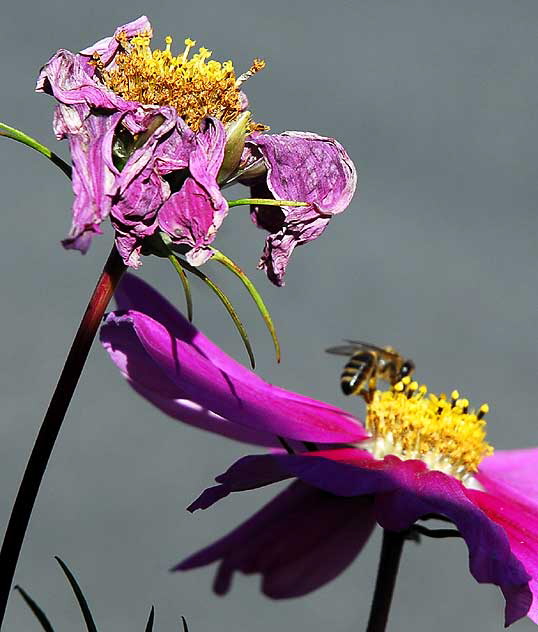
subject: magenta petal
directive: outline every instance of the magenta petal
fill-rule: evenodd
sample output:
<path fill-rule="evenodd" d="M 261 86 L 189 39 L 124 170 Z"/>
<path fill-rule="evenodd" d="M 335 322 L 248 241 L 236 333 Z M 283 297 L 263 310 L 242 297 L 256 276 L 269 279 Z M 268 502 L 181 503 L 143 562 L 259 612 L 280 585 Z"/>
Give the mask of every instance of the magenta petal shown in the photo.
<path fill-rule="evenodd" d="M 181 562 L 174 570 L 187 570 L 221 560 L 214 585 L 215 593 L 224 594 L 229 590 L 234 571 L 240 571 L 247 574 L 260 573 L 263 577 L 262 590 L 269 597 L 276 599 L 302 596 L 320 587 L 335 578 L 355 559 L 367 540 L 375 524 L 371 508 L 371 502 L 367 499 L 345 499 L 332 496 L 296 481 L 251 518 L 219 541 Z"/>
<path fill-rule="evenodd" d="M 538 512 L 538 448 L 522 449 L 522 450 L 496 451 L 492 456 L 488 457 L 481 463 L 479 472 L 476 477 L 486 490 L 494 494 L 501 494 L 521 502 L 526 505 L 533 505 Z"/>
<path fill-rule="evenodd" d="M 346 412 L 319 401 L 280 389 L 269 384 L 219 350 L 161 298 L 145 284 L 131 278 L 121 285 L 127 288 L 125 295 L 136 304 L 133 295 L 140 291 L 139 305 L 144 306 L 154 298 L 156 302 L 148 311 L 161 319 L 161 324 L 147 314 L 135 310 L 109 315 L 102 330 L 102 336 L 106 337 L 109 353 L 115 342 L 115 329 L 121 325 L 132 329 L 138 345 L 142 346 L 148 356 L 147 371 L 155 371 L 155 366 L 191 401 L 230 421 L 257 431 L 307 441 L 330 443 L 362 440 L 367 435 L 361 424 Z M 137 374 L 128 375 L 137 383 Z M 139 366 L 137 373 L 144 369 Z"/>

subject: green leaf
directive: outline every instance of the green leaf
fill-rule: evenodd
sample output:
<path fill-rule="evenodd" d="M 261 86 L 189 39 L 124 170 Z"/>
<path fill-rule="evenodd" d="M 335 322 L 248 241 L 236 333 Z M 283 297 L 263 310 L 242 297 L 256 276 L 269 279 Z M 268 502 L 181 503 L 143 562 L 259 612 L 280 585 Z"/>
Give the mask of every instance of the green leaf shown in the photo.
<path fill-rule="evenodd" d="M 242 198 L 244 199 L 231 200 L 227 202 L 229 209 L 236 206 L 247 205 L 255 205 L 278 206 L 283 206 L 298 207 L 309 206 L 309 204 L 304 202 L 295 201 L 289 200 L 277 200 L 270 198 L 269 199 L 263 198 Z"/>
<path fill-rule="evenodd" d="M 181 265 L 178 261 L 174 254 L 171 251 L 168 257 L 178 274 L 180 278 L 184 291 L 187 308 L 188 319 L 191 323 L 193 319 L 193 307 L 189 281 Z"/>
<path fill-rule="evenodd" d="M 280 346 L 275 327 L 270 314 L 260 294 L 248 277 L 237 264 L 230 259 L 221 252 L 213 248 L 213 254 L 212 259 L 216 260 L 234 273 L 239 278 L 246 288 L 254 301 L 265 323 L 272 338 L 275 349 L 277 362 L 280 363 L 281 357 Z"/>
<path fill-rule="evenodd" d="M 145 632 L 152 632 L 153 628 L 154 620 L 154 606 L 152 606 L 150 612 L 148 620 L 146 625 Z"/>
<path fill-rule="evenodd" d="M 23 132 L 0 122 L 0 135 L 14 140 L 20 142 L 37 151 L 46 157 L 64 172 L 67 177 L 71 179 L 72 173 L 72 167 L 63 160 L 56 154 L 39 142 Z"/>
<path fill-rule="evenodd" d="M 15 586 L 14 589 L 18 591 L 38 621 L 45 632 L 55 632 L 51 624 L 43 611 L 31 597 L 26 592 L 26 591 L 19 586 Z"/>
<path fill-rule="evenodd" d="M 191 265 L 186 261 L 176 256 L 176 258 L 181 267 L 182 267 L 202 280 L 214 292 L 224 305 L 236 327 L 242 339 L 248 354 L 252 368 L 255 368 L 255 359 L 248 335 L 244 326 L 233 307 L 232 303 L 224 292 L 206 275 L 197 268 Z"/>
<path fill-rule="evenodd" d="M 97 632 L 97 629 L 85 598 L 80 587 L 75 578 L 65 563 L 57 556 L 54 557 L 62 569 L 68 580 L 74 593 L 83 616 L 88 632 Z"/>

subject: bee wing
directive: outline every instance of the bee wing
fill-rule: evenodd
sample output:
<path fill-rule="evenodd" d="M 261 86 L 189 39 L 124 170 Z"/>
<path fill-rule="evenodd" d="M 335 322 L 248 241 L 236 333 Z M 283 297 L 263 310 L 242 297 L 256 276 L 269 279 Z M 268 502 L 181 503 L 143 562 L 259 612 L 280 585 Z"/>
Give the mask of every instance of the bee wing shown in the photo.
<path fill-rule="evenodd" d="M 325 352 L 331 354 L 345 356 L 350 356 L 354 354 L 358 350 L 361 348 L 356 345 L 342 345 L 340 346 L 336 346 L 325 349 Z"/>
<path fill-rule="evenodd" d="M 373 344 L 361 341 L 358 341 L 346 339 L 344 341 L 350 343 L 350 345 L 354 345 L 354 350 L 356 351 L 361 349 L 373 351 L 376 351 L 382 354 L 394 357 L 399 357 L 399 355 L 396 351 L 392 351 L 386 348 L 382 348 Z"/>

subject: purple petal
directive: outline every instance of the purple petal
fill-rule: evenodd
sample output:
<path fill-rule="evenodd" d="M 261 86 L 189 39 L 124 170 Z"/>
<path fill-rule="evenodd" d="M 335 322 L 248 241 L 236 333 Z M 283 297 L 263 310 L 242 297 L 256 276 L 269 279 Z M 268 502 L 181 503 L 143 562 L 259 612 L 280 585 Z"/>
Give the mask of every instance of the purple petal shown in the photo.
<path fill-rule="evenodd" d="M 518 558 L 532 578 L 529 583 L 529 587 L 532 593 L 532 604 L 526 613 L 533 622 L 538 623 L 538 510 L 534 503 L 525 505 L 509 496 L 491 494 L 478 491 L 470 491 L 468 494 L 475 504 L 481 508 L 493 521 L 501 526 L 507 534 L 513 554 Z M 507 600 L 506 617 L 506 626 L 519 619 L 528 605 L 526 598 L 518 601 L 518 595 L 514 595 L 513 601 Z"/>
<path fill-rule="evenodd" d="M 118 40 L 118 36 L 123 35 L 129 40 L 138 35 L 146 34 L 151 37 L 152 33 L 151 25 L 147 17 L 143 15 L 137 19 L 124 25 L 117 27 L 113 36 L 104 38 L 90 46 L 80 51 L 80 57 L 87 58 L 82 61 L 90 61 L 94 52 L 99 54 L 100 60 L 105 67 L 113 67 L 112 63 L 115 56 L 120 48 L 120 44 Z M 93 76 L 94 67 L 89 64 L 88 70 Z"/>
<path fill-rule="evenodd" d="M 322 402 L 277 388 L 265 382 L 221 351 L 159 297 L 150 313 L 161 313 L 159 308 L 164 305 L 161 324 L 148 315 L 135 310 L 108 315 L 101 333 L 107 342 L 108 350 L 114 347 L 117 329 L 121 325 L 132 329 L 134 336 L 122 351 L 128 355 L 132 350 L 138 354 L 143 347 L 148 356 L 146 369 L 138 365 L 135 372 L 127 375 L 135 382 L 140 382 L 139 373 L 155 370 L 155 364 L 180 391 L 185 394 L 185 398 L 230 421 L 260 432 L 303 440 L 329 443 L 363 440 L 367 435 L 361 424 L 347 413 Z M 126 293 L 131 300 L 139 289 L 141 294 L 139 304 L 144 305 L 156 294 L 139 281 L 128 279 Z"/>
<path fill-rule="evenodd" d="M 286 132 L 280 135 L 262 135 L 250 141 L 251 149 L 261 153 L 267 168 L 266 184 L 275 199 L 287 199 L 310 203 L 305 207 L 274 207 L 254 206 L 252 210 L 254 220 L 257 225 L 270 231 L 259 266 L 266 271 L 271 281 L 277 285 L 282 285 L 288 261 L 295 247 L 318 238 L 325 229 L 332 215 L 342 212 L 348 205 L 355 191 L 357 178 L 354 166 L 344 149 L 336 140 L 304 132 Z M 264 185 L 261 179 L 253 183 L 253 196 L 260 194 L 256 189 Z"/>
<path fill-rule="evenodd" d="M 98 108 L 115 111 L 128 111 L 136 108 L 137 104 L 126 101 L 104 85 L 94 80 L 86 71 L 78 56 L 61 48 L 41 69 L 36 86 L 36 91 L 52 94 L 59 102 L 65 105 L 82 105 L 86 116 L 91 108 Z"/>
<path fill-rule="evenodd" d="M 380 526 L 393 531 L 401 531 L 410 527 L 420 518 L 429 514 L 438 514 L 446 517 L 456 525 L 469 549 L 470 571 L 478 582 L 497 584 L 506 598 L 506 620 L 508 624 L 526 615 L 532 603 L 532 593 L 529 587 L 530 573 L 535 577 L 538 546 L 535 540 L 519 538 L 520 546 L 527 545 L 527 556 L 521 556 L 510 538 L 510 531 L 500 526 L 501 520 L 491 518 L 481 509 L 475 492 L 467 489 L 456 479 L 438 471 L 430 471 L 422 461 L 402 461 L 394 456 L 388 456 L 380 462 L 364 451 L 351 448 L 345 448 L 301 455 L 267 455 L 251 457 L 249 461 L 243 459 L 218 478 L 220 486 L 202 495 L 197 502 L 200 506 L 222 498 L 231 492 L 249 487 L 243 470 L 256 469 L 257 479 L 265 486 L 272 479 L 281 481 L 284 471 L 322 490 L 341 497 L 373 496 L 375 517 Z M 529 533 L 536 533 L 538 520 L 535 513 L 523 524 Z M 519 510 L 519 537 L 522 532 L 523 512 Z M 506 520 L 513 524 L 515 518 Z"/>
<path fill-rule="evenodd" d="M 86 253 L 90 244 L 91 236 L 100 232 L 99 225 L 108 216 L 111 206 L 111 198 L 115 191 L 115 176 L 113 165 L 105 157 L 111 158 L 111 146 L 113 133 L 122 115 L 118 113 L 111 116 L 90 115 L 81 122 L 77 133 L 68 134 L 73 166 L 73 177 L 72 181 L 74 196 L 72 215 L 72 226 L 68 237 L 63 243 L 65 248 L 74 248 Z M 74 112 L 78 108 L 59 106 L 56 117 L 56 130 L 60 127 L 60 120 L 65 121 L 65 116 L 70 116 L 72 125 Z"/>
<path fill-rule="evenodd" d="M 365 544 L 375 523 L 369 499 L 343 499 L 326 494 L 296 481 L 251 518 L 219 541 L 183 561 L 173 570 L 187 570 L 221 560 L 214 585 L 215 593 L 224 594 L 229 590 L 234 571 L 240 571 L 247 574 L 260 573 L 263 577 L 262 590 L 268 596 L 275 599 L 298 597 L 313 591 L 335 578 L 354 560 Z"/>
<path fill-rule="evenodd" d="M 223 198 L 224 205 L 219 209 L 215 209 L 211 198 L 205 189 L 192 178 L 187 178 L 180 191 L 171 195 L 161 208 L 158 216 L 159 226 L 170 236 L 174 243 L 190 245 L 192 250 L 188 255 L 189 262 L 195 265 L 200 265 L 209 259 L 212 253 L 208 246 L 213 241 L 220 226 L 227 212 L 227 204 Z"/>

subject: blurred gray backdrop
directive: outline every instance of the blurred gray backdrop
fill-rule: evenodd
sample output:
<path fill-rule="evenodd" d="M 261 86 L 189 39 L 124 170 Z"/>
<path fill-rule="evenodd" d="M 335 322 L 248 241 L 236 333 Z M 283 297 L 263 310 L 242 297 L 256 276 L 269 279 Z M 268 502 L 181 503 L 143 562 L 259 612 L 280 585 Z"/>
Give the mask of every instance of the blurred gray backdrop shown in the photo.
<path fill-rule="evenodd" d="M 254 115 L 274 130 L 309 130 L 340 139 L 360 169 L 359 193 L 347 212 L 334 220 L 320 240 L 295 252 L 283 290 L 273 288 L 255 267 L 265 235 L 252 226 L 245 208 L 231 211 L 215 244 L 249 271 L 272 309 L 284 349 L 282 366 L 275 366 L 270 340 L 259 318 L 236 281 L 223 268 L 210 270 L 232 295 L 251 332 L 261 375 L 277 384 L 333 402 L 360 414 L 359 402 L 343 399 L 337 386 L 341 362 L 322 350 L 348 336 L 396 346 L 416 361 L 419 375 L 433 389 L 459 388 L 474 401 L 491 403 L 489 437 L 499 449 L 538 445 L 536 412 L 537 368 L 536 228 L 538 136 L 537 40 L 538 4 L 535 0 L 333 0 L 243 0 L 146 3 L 140 1 L 20 0 L 2 4 L 0 27 L 1 120 L 27 131 L 67 157 L 67 147 L 56 143 L 51 132 L 52 98 L 32 93 L 38 69 L 58 47 L 77 50 L 110 33 L 118 25 L 147 12 L 153 23 L 157 42 L 170 32 L 178 45 L 188 35 L 214 51 L 215 59 L 232 59 L 240 71 L 257 55 L 267 60 L 267 68 L 247 84 Z M 102 630 L 142 631 L 151 603 L 156 605 L 158 631 L 178 630 L 179 615 L 186 615 L 192 632 L 307 630 L 358 631 L 365 626 L 380 542 L 378 533 L 345 575 L 308 597 L 276 604 L 259 594 L 258 577 L 238 577 L 228 598 L 216 598 L 210 590 L 214 567 L 181 575 L 167 572 L 173 563 L 219 536 L 258 509 L 277 490 L 244 494 L 192 517 L 184 507 L 246 448 L 171 421 L 130 391 L 99 345 L 95 345 L 52 459 L 33 516 L 16 578 L 46 609 L 60 631 L 83 630 L 80 615 L 52 555 L 61 555 L 77 574 L 90 599 Z M 96 239 L 87 257 L 63 250 L 58 243 L 68 230 L 72 194 L 64 176 L 41 157 L 22 146 L 0 138 L 2 238 L 0 248 L 1 325 L 0 524 L 4 526 L 31 446 L 80 316 L 110 246 L 111 233 Z M 430 541 L 406 547 L 391 617 L 391 631 L 501 630 L 503 602 L 497 588 L 478 585 L 467 572 L 467 552 L 461 541 Z M 241 344 L 221 305 L 195 283 L 195 322 L 237 359 L 245 360 Z M 147 259 L 139 273 L 183 306 L 178 279 L 165 262 Z M 12 595 L 5 630 L 26 631 L 38 628 L 19 596 Z M 521 632 L 535 627 L 525 620 L 512 628 Z"/>

